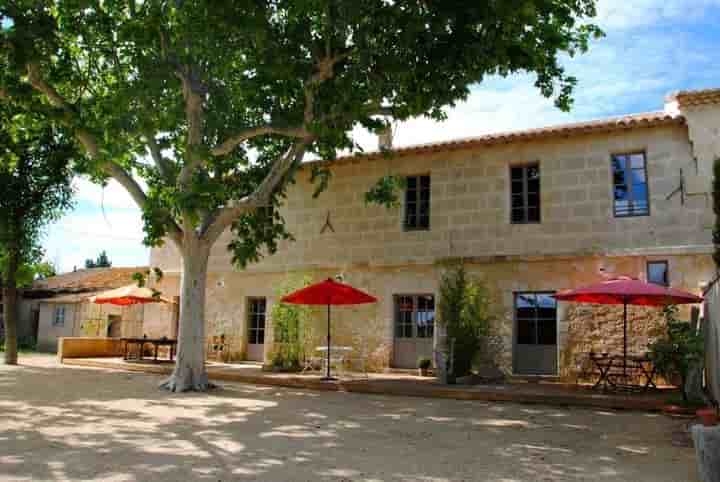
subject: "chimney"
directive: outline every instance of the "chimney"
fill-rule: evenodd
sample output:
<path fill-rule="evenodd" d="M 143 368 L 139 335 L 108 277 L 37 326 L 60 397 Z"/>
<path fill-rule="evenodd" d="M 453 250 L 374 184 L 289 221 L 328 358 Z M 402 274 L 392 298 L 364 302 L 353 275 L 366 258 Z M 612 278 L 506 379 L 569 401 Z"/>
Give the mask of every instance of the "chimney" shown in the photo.
<path fill-rule="evenodd" d="M 393 137 L 392 126 L 388 124 L 378 135 L 378 149 L 382 151 L 388 150 L 392 149 L 393 145 Z"/>

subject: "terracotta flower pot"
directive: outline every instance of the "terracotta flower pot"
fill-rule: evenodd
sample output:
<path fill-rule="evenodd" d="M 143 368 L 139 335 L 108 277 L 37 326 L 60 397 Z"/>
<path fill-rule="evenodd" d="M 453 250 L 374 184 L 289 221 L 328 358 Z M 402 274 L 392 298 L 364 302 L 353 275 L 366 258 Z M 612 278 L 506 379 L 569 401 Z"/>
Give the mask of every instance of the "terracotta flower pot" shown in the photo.
<path fill-rule="evenodd" d="M 707 408 L 698 409 L 695 414 L 700 418 L 704 426 L 714 426 L 718 424 L 718 415 L 717 410 L 713 407 L 705 407 Z"/>

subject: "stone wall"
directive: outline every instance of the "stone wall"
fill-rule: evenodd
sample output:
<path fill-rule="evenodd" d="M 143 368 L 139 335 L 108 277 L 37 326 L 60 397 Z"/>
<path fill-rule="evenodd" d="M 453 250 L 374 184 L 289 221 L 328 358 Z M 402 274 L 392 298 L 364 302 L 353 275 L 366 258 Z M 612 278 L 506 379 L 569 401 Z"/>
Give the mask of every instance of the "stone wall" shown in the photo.
<path fill-rule="evenodd" d="M 688 174 L 696 170 L 686 126 L 677 125 L 492 146 L 483 148 L 374 160 L 360 160 L 331 166 L 333 174 L 329 189 L 317 199 L 313 199 L 308 170 L 301 170 L 294 185 L 290 186 L 283 214 L 297 241 L 280 243 L 279 252 L 249 267 L 247 271 L 258 272 L 318 269 L 346 270 L 358 266 L 392 266 L 432 264 L 441 258 L 510 255 L 528 256 L 598 254 L 642 254 L 661 253 L 681 247 L 687 252 L 706 252 L 711 243 L 712 210 L 706 196 L 690 196 L 682 203 L 679 195 L 666 199 L 680 184 L 680 167 Z M 401 227 L 402 210 L 365 205 L 364 194 L 382 175 L 409 175 L 429 172 L 431 179 L 431 226 L 429 231 L 405 232 Z M 615 218 L 612 211 L 611 153 L 642 151 L 647 153 L 651 216 Z M 509 223 L 509 165 L 540 162 L 542 223 L 519 225 Z M 152 265 L 161 267 L 166 273 L 179 272 L 179 256 L 170 242 L 163 247 L 152 251 Z M 226 249 L 228 234 L 216 244 L 211 256 L 210 270 L 214 272 L 232 272 L 231 258 Z M 329 215 L 334 231 L 320 232 Z"/>
<path fill-rule="evenodd" d="M 501 340 L 504 348 L 497 361 L 507 372 L 512 372 L 514 320 L 514 293 L 529 291 L 559 291 L 598 281 L 606 277 L 626 275 L 644 279 L 646 261 L 658 257 L 612 257 L 587 256 L 567 258 L 563 257 L 542 259 L 535 258 L 498 260 L 466 259 L 468 274 L 485 283 L 491 292 L 497 317 L 494 330 Z M 368 352 L 374 370 L 392 365 L 393 347 L 393 296 L 399 294 L 434 294 L 438 300 L 438 288 L 443 269 L 440 265 L 358 269 L 343 271 L 344 281 L 378 297 L 378 304 L 332 308 L 333 344 L 354 346 L 356 352 Z M 290 277 L 310 275 L 315 282 L 336 275 L 340 271 L 316 270 L 311 272 L 273 273 L 214 273 L 209 276 L 206 318 L 207 337 L 225 335 L 231 360 L 244 359 L 247 340 L 247 298 L 260 296 L 268 298 L 268 320 L 266 330 L 266 362 L 272 352 L 272 305 L 280 299 L 276 289 Z M 568 303 L 558 303 L 558 332 L 560 375 L 572 377 L 589 351 L 622 352 L 622 308 Z M 670 284 L 698 293 L 700 284 L 710 278 L 715 271 L 709 255 L 677 255 L 663 257 L 669 262 Z M 648 342 L 659 332 L 659 311 L 653 308 L 631 307 L 629 311 L 629 352 L 644 352 Z M 326 329 L 325 308 L 314 309 L 310 346 L 324 345 Z M 166 276 L 159 288 L 166 297 L 177 294 L 178 285 L 176 276 Z M 152 319 L 155 326 L 169 326 L 169 312 L 165 318 L 155 315 Z"/>

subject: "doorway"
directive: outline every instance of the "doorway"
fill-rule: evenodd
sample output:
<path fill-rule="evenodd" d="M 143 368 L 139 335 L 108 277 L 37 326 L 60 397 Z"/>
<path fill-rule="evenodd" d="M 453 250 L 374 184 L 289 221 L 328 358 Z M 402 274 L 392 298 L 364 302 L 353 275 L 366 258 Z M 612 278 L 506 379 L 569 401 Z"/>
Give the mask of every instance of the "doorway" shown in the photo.
<path fill-rule="evenodd" d="M 527 292 L 514 294 L 514 322 L 513 372 L 518 375 L 558 375 L 557 317 L 557 304 L 552 292 Z"/>
<path fill-rule="evenodd" d="M 266 298 L 248 298 L 248 316 L 247 323 L 248 331 L 247 360 L 262 362 L 264 361 L 264 349 L 267 303 Z"/>
<path fill-rule="evenodd" d="M 428 358 L 432 360 L 433 350 L 435 315 L 435 301 L 433 295 L 423 294 L 425 295 L 394 295 L 394 331 L 393 368 L 417 368 L 419 358 Z"/>

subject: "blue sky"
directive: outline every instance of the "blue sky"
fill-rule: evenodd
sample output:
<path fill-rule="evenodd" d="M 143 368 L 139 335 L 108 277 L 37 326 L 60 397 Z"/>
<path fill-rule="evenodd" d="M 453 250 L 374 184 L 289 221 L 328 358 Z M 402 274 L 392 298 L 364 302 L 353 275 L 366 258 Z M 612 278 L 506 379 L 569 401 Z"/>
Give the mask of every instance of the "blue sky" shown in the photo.
<path fill-rule="evenodd" d="M 663 96 L 675 90 L 720 87 L 720 65 L 717 54 L 720 47 L 720 29 L 716 26 L 720 15 L 720 0 L 600 0 L 598 22 L 608 36 L 593 44 L 589 53 L 565 62 L 568 71 L 580 79 L 571 113 L 558 112 L 549 100 L 542 98 L 533 86 L 533 79 L 524 75 L 503 79 L 493 78 L 474 88 L 468 101 L 449 111 L 447 121 L 440 124 L 420 119 L 398 125 L 395 129 L 395 145 L 407 145 L 477 135 L 495 131 L 512 130 L 601 117 L 663 109 Z M 47 258 L 57 264 L 62 272 L 84 266 L 84 260 L 106 250 L 115 266 L 132 266 L 147 265 L 150 251 L 143 246 L 140 213 L 123 189 L 113 183 L 103 189 L 83 179 L 78 179 L 75 209 L 49 228 L 44 240 Z M 375 137 L 358 130 L 354 135 L 366 149 L 376 147 Z"/>

